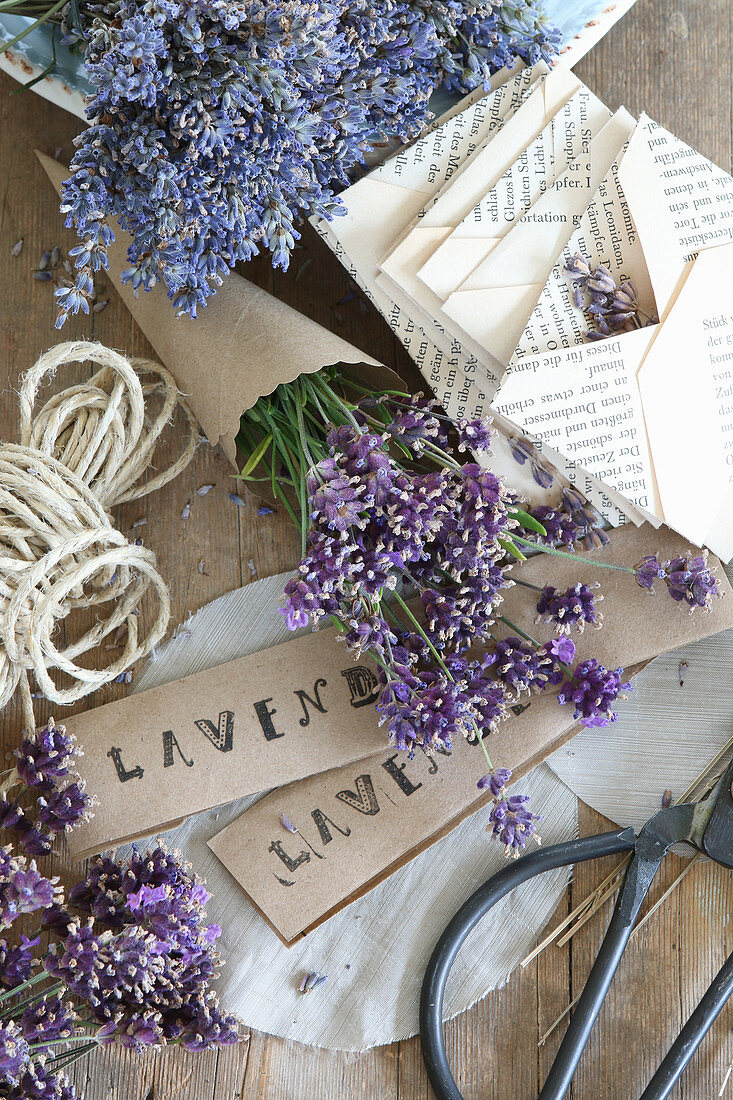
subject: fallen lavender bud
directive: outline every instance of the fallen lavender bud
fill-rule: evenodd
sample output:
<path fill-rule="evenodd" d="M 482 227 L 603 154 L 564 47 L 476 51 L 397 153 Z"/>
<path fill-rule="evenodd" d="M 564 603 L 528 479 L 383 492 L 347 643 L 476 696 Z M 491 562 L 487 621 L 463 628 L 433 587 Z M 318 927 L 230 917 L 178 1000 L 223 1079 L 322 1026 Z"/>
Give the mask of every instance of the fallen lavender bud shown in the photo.
<path fill-rule="evenodd" d="M 529 460 L 534 460 L 536 454 L 534 445 L 531 440 L 524 437 L 515 437 L 513 436 L 509 438 L 509 444 L 512 456 L 518 464 L 523 465 Z"/>
<path fill-rule="evenodd" d="M 327 975 L 316 972 L 312 972 L 304 976 L 299 985 L 299 992 L 303 994 L 308 994 L 328 980 Z"/>
<path fill-rule="evenodd" d="M 11 256 L 15 257 L 19 256 L 22 250 L 24 242 L 24 238 L 20 238 L 11 248 L 10 252 Z"/>

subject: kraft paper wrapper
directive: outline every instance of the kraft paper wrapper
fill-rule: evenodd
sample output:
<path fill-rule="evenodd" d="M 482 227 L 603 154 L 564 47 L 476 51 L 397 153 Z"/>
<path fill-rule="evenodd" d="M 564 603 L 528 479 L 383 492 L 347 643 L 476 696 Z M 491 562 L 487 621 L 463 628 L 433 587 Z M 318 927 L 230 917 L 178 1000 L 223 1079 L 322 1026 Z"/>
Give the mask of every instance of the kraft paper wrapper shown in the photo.
<path fill-rule="evenodd" d="M 127 250 L 132 238 L 115 224 L 115 240 L 109 249 L 109 275 L 125 304 L 186 397 L 211 445 L 221 444 L 229 460 L 236 466 L 236 439 L 241 414 L 282 383 L 332 364 L 366 364 L 383 371 L 387 386 L 394 386 L 395 375 L 363 352 L 232 271 L 193 321 L 187 316 L 178 317 L 162 285 L 136 295 L 130 285 L 121 283 L 121 272 L 128 267 Z M 37 157 L 58 193 L 69 174 L 69 168 L 36 150 Z"/>
<path fill-rule="evenodd" d="M 63 720 L 66 728 L 76 736 L 84 752 L 77 768 L 101 806 L 93 818 L 68 836 L 69 850 L 76 859 L 170 827 L 185 816 L 377 753 L 385 746 L 384 732 L 378 728 L 373 703 L 376 667 L 366 659 L 355 664 L 332 629 L 301 636 L 271 648 Z"/>
<path fill-rule="evenodd" d="M 371 759 L 311 777 L 268 795 L 210 841 L 210 846 L 280 938 L 289 945 L 368 890 L 449 831 L 487 800 L 475 784 L 488 768 L 480 747 L 459 741 L 450 757 L 438 756 L 433 764 L 421 755 L 412 760 L 387 748 Z M 629 575 L 541 554 L 515 571 L 534 584 L 553 583 L 560 591 L 576 581 L 602 582 L 604 627 L 575 636 L 579 657 L 595 656 L 607 667 L 623 666 L 631 674 L 658 654 L 733 626 L 733 604 L 730 587 L 716 558 L 710 559 L 726 598 L 714 601 L 712 612 L 689 614 L 684 606 L 672 603 L 661 584 L 654 597 L 641 589 Z M 486 742 L 494 765 L 510 767 L 518 779 L 577 731 L 570 706 L 561 707 L 550 693 L 521 697 L 522 713 L 511 715 Z M 598 559 L 629 565 L 658 550 L 664 559 L 686 552 L 690 545 L 669 531 L 627 526 L 611 534 L 611 546 L 595 555 Z M 502 610 L 516 624 L 542 640 L 550 636 L 548 628 L 535 623 L 532 594 L 519 586 L 508 591 Z M 297 835 L 288 834 L 278 822 L 283 811 L 324 858 L 318 860 Z M 325 814 L 331 839 L 324 844 L 312 812 Z M 291 861 L 307 855 L 292 871 L 272 846 L 279 844 Z"/>

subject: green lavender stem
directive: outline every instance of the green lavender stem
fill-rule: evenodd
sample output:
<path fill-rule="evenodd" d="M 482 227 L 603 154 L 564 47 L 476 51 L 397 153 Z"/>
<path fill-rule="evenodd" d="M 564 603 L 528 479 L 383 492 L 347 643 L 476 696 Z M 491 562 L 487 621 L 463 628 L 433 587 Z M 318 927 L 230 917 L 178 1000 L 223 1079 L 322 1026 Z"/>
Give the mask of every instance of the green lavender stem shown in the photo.
<path fill-rule="evenodd" d="M 576 563 L 582 563 L 607 569 L 624 572 L 635 576 L 635 570 L 631 567 L 602 561 L 597 559 L 586 558 L 570 553 L 544 546 L 524 537 L 512 532 L 512 538 L 517 542 L 521 543 L 550 556 L 558 556 L 572 561 Z"/>
<path fill-rule="evenodd" d="M 541 644 L 534 638 L 505 616 L 499 616 L 500 621 L 516 632 L 521 637 L 532 645 L 537 649 L 541 648 Z"/>
<path fill-rule="evenodd" d="M 4 1002 L 11 998 L 15 997 L 39 981 L 49 977 L 48 973 L 44 970 L 33 976 L 13 989 L 6 992 L 0 995 L 0 1003 Z"/>

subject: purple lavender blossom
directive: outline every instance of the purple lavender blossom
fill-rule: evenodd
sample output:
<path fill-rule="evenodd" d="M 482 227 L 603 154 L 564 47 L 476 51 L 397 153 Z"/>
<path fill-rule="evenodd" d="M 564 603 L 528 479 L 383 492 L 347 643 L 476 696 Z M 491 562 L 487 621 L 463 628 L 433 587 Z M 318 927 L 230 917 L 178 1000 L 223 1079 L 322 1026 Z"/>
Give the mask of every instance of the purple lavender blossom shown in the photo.
<path fill-rule="evenodd" d="M 424 749 L 429 755 L 438 750 L 451 750 L 454 736 L 467 733 L 471 711 L 459 685 L 438 669 L 428 669 L 415 675 L 409 674 L 402 680 L 384 677 L 385 682 L 377 708 L 380 724 L 386 723 L 391 744 L 413 757 L 417 747 Z"/>
<path fill-rule="evenodd" d="M 322 516 L 329 529 L 344 533 L 354 525 L 363 526 L 362 513 L 364 505 L 361 499 L 362 489 L 356 478 L 350 478 L 343 476 L 336 476 L 319 484 L 311 496 L 311 519 L 315 520 Z"/>
<path fill-rule="evenodd" d="M 9 946 L 5 939 L 0 939 L 0 982 L 6 990 L 13 989 L 30 979 L 33 960 L 33 949 L 40 944 L 40 938 L 28 939 L 25 935 L 21 935 L 19 943 Z"/>
<path fill-rule="evenodd" d="M 654 585 L 657 580 L 666 578 L 666 563 L 662 563 L 659 559 L 657 554 L 643 558 L 635 567 L 635 572 L 637 583 L 642 587 L 651 592 L 654 592 Z"/>
<path fill-rule="evenodd" d="M 11 1020 L 0 1022 L 0 1080 L 11 1084 L 15 1084 L 24 1067 L 28 1063 L 30 1055 L 28 1045 L 18 1025 Z"/>
<path fill-rule="evenodd" d="M 534 838 L 538 844 L 541 840 L 536 831 L 536 823 L 541 819 L 525 806 L 529 799 L 528 795 L 515 795 L 497 800 L 489 816 L 490 824 L 487 828 L 505 847 L 505 854 L 516 858 L 525 847 L 528 840 Z"/>
<path fill-rule="evenodd" d="M 557 633 L 569 633 L 574 627 L 582 633 L 587 623 L 600 626 L 601 617 L 596 608 L 596 603 L 604 597 L 595 595 L 587 585 L 580 583 L 568 587 L 565 593 L 560 593 L 551 585 L 545 585 L 537 602 L 536 608 L 538 615 L 536 620 L 554 624 Z"/>
<path fill-rule="evenodd" d="M 38 819 L 52 833 L 58 833 L 71 830 L 85 818 L 89 811 L 90 799 L 83 780 L 69 782 L 65 787 L 56 788 L 45 797 L 38 798 Z"/>
<path fill-rule="evenodd" d="M 24 816 L 24 811 L 17 801 L 9 799 L 4 792 L 0 797 L 0 828 L 7 829 L 15 829 Z"/>
<path fill-rule="evenodd" d="M 14 751 L 17 758 L 16 770 L 21 780 L 26 786 L 43 791 L 51 790 L 57 779 L 65 777 L 73 764 L 77 751 L 75 739 L 67 733 L 64 725 L 56 726 L 52 719 L 46 726 L 23 738 L 20 748 Z"/>
<path fill-rule="evenodd" d="M 489 789 L 494 798 L 498 799 L 503 798 L 505 791 L 512 773 L 509 769 L 499 768 L 495 768 L 493 771 L 481 777 L 477 783 L 477 787 L 481 790 Z"/>
<path fill-rule="evenodd" d="M 673 600 L 687 603 L 691 611 L 698 607 L 708 611 L 714 597 L 719 595 L 718 582 L 707 564 L 707 551 L 692 557 L 678 557 L 666 564 L 666 582 L 669 593 Z"/>
<path fill-rule="evenodd" d="M 21 845 L 27 854 L 33 856 L 41 856 L 49 853 L 53 842 L 53 838 L 50 832 L 45 828 L 35 824 L 28 815 L 24 815 L 14 828 Z"/>
<path fill-rule="evenodd" d="M 544 644 L 543 651 L 549 656 L 564 664 L 570 664 L 575 659 L 576 649 L 574 642 L 565 635 L 561 635 Z"/>
<path fill-rule="evenodd" d="M 222 1013 L 212 998 L 203 998 L 195 1004 L 195 1011 L 191 1013 L 181 1032 L 181 1043 L 185 1050 L 194 1051 L 207 1049 L 213 1046 L 223 1047 L 236 1044 L 239 1038 L 237 1022 L 233 1016 Z"/>
<path fill-rule="evenodd" d="M 561 492 L 561 508 L 570 516 L 578 531 L 576 538 L 581 540 L 586 550 L 592 550 L 600 548 L 608 544 L 609 538 L 603 528 L 603 518 L 597 510 L 578 489 L 573 486 L 564 486 Z"/>
<path fill-rule="evenodd" d="M 18 917 L 50 906 L 55 899 L 57 891 L 56 884 L 57 880 L 48 879 L 39 872 L 34 861 L 29 864 L 21 857 L 16 857 L 11 860 L 10 872 L 0 881 L 0 922 L 6 927 Z"/>
<path fill-rule="evenodd" d="M 7 1092 L 7 1100 L 79 1100 L 78 1096 L 68 1078 L 64 1073 L 56 1073 L 48 1066 L 39 1061 L 33 1061 L 26 1064 L 19 1077 L 17 1084 Z"/>
<path fill-rule="evenodd" d="M 455 425 L 459 437 L 458 450 L 463 451 L 469 450 L 475 453 L 482 452 L 486 453 L 490 451 L 492 439 L 492 433 L 487 421 L 480 419 L 469 420 L 460 418 Z"/>
<path fill-rule="evenodd" d="M 583 531 L 568 512 L 547 506 L 537 506 L 531 509 L 530 513 L 544 528 L 547 536 L 542 536 L 538 533 L 530 532 L 528 534 L 542 544 L 554 546 L 564 546 L 573 551 L 575 543 L 582 537 Z"/>
<path fill-rule="evenodd" d="M 20 1022 L 22 1033 L 27 1043 L 36 1047 L 36 1053 L 40 1053 L 41 1046 L 69 1038 L 73 1033 L 76 1020 L 74 1007 L 71 1002 L 65 1002 L 60 995 L 54 994 L 37 999 L 27 1006 L 23 1012 Z"/>
<path fill-rule="evenodd" d="M 429 95 L 444 82 L 454 91 L 467 92 L 519 57 L 531 64 L 555 54 L 559 38 L 533 2 L 498 6 L 491 0 L 465 5 L 443 0 L 380 3 L 346 0 L 281 0 L 277 5 L 250 0 L 234 6 L 221 0 L 121 0 L 89 28 L 84 65 L 97 92 L 88 109 L 91 126 L 78 140 L 70 178 L 63 187 L 62 209 L 81 240 L 72 253 L 78 270 L 72 285 L 58 288 L 59 324 L 69 312 L 88 311 L 95 272 L 106 269 L 113 232 L 105 220 L 114 217 L 133 237 L 124 278 L 137 290 L 162 282 L 177 308 L 194 316 L 233 266 L 263 248 L 271 252 L 273 265 L 286 268 L 299 233 L 295 222 L 312 214 L 329 218 L 344 211 L 336 194 L 363 160 L 366 149 L 380 136 L 411 140 L 424 126 Z"/>
<path fill-rule="evenodd" d="M 680 556 L 672 560 L 660 561 L 658 555 L 645 557 L 635 568 L 637 583 L 642 587 L 652 591 L 656 580 L 663 580 L 671 598 L 677 602 L 685 602 L 692 612 L 698 607 L 709 611 L 713 598 L 719 596 L 720 592 L 717 580 L 707 564 L 707 551 L 695 556 Z"/>
<path fill-rule="evenodd" d="M 510 637 L 497 642 L 489 653 L 487 659 L 499 680 L 512 692 L 517 695 L 530 690 L 543 687 L 547 680 L 548 667 L 551 662 L 545 654 L 529 643 L 526 643 L 515 637 Z"/>
<path fill-rule="evenodd" d="M 563 683 L 557 697 L 561 706 L 571 702 L 575 708 L 573 718 L 581 720 L 586 727 L 594 727 L 605 726 L 617 720 L 618 716 L 612 709 L 622 691 L 631 690 L 631 683 L 622 681 L 623 669 L 608 670 L 592 657 L 579 663 L 569 678 Z"/>

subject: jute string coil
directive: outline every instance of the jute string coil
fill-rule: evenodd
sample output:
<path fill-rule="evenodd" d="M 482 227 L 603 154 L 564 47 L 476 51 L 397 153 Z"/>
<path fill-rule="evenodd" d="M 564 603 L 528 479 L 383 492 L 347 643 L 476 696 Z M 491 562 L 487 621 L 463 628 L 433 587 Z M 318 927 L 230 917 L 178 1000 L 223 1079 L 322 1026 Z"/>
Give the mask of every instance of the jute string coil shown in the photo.
<path fill-rule="evenodd" d="M 177 390 L 174 379 L 162 366 L 145 360 L 130 359 L 97 343 L 69 342 L 45 352 L 23 378 L 20 391 L 20 444 L 0 444 L 0 709 L 20 689 L 25 727 L 34 728 L 30 673 L 43 696 L 57 704 L 70 704 L 116 678 L 153 649 L 164 635 L 170 615 L 169 593 L 150 550 L 129 541 L 114 525 L 108 512 L 114 505 L 140 498 L 170 481 L 189 464 L 200 438 L 193 414 Z M 149 476 L 157 444 L 178 406 L 187 419 L 187 438 L 181 454 L 170 466 Z M 99 368 L 88 381 L 65 389 L 34 410 L 41 385 L 63 365 L 92 361 Z M 61 623 L 75 609 L 93 609 L 93 622 L 78 639 L 65 638 Z M 101 663 L 105 640 L 112 636 L 120 642 L 110 663 Z M 147 593 L 151 624 L 144 630 L 138 608 Z M 98 648 L 100 655 L 87 667 L 79 661 Z"/>

